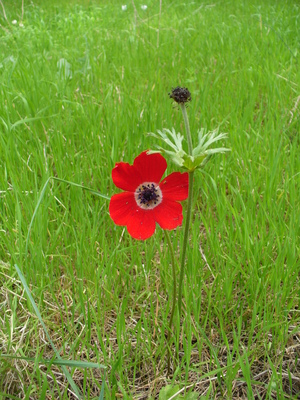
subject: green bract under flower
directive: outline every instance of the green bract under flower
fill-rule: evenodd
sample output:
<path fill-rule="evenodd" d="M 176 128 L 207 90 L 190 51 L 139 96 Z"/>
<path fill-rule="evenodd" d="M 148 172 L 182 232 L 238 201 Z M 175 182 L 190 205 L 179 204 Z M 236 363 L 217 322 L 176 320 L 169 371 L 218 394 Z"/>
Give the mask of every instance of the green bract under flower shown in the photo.
<path fill-rule="evenodd" d="M 201 168 L 205 165 L 213 154 L 229 151 L 229 149 L 223 147 L 215 148 L 209 148 L 217 141 L 227 138 L 227 133 L 218 133 L 218 129 L 214 130 L 215 131 L 205 133 L 203 128 L 198 131 L 198 145 L 193 150 L 192 155 L 189 155 L 183 148 L 182 143 L 184 138 L 180 133 L 176 133 L 173 127 L 173 130 L 165 129 L 156 133 L 150 133 L 150 135 L 165 142 L 172 150 L 169 150 L 157 145 L 158 151 L 151 151 L 151 153 L 167 153 L 175 164 L 190 171 Z"/>

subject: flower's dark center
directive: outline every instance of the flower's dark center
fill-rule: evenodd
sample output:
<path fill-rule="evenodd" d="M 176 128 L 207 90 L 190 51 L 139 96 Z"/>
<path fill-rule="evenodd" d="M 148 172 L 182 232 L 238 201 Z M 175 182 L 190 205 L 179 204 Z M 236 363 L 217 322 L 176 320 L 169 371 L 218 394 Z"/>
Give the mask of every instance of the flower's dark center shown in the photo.
<path fill-rule="evenodd" d="M 136 189 L 135 194 L 135 199 L 139 207 L 143 208 L 144 209 L 152 209 L 154 208 L 161 203 L 162 199 L 162 193 L 160 187 L 156 184 L 152 182 L 145 182 L 142 184 Z"/>
<path fill-rule="evenodd" d="M 145 202 L 148 202 L 152 200 L 157 200 L 158 196 L 154 188 L 143 188 L 143 190 L 140 196 L 140 199 L 144 199 L 141 201 Z"/>

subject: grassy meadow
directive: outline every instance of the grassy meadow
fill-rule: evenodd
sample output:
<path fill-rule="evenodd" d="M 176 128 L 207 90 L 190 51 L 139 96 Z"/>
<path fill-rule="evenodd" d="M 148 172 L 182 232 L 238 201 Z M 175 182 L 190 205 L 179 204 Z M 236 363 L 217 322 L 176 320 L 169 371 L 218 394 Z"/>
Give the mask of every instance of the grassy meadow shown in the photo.
<path fill-rule="evenodd" d="M 60 365 L 55 365 L 55 355 L 15 265 L 21 270 L 55 347 L 63 359 L 101 364 L 100 368 L 81 368 L 79 364 L 66 367 L 84 399 L 300 399 L 300 291 L 299 287 L 300 251 L 300 143 L 299 139 L 300 99 L 299 78 L 300 6 L 298 0 L 233 0 L 223 1 L 139 0 L 127 1 L 127 10 L 122 10 L 125 0 L 82 0 L 78 1 L 24 0 L 0 1 L 0 359 L 0 399 L 78 399 Z M 119 191 L 112 182 L 111 171 L 117 161 L 132 162 L 143 150 L 155 148 L 156 140 L 146 134 L 165 127 L 185 133 L 181 112 L 167 96 L 176 85 L 187 86 L 193 97 L 187 108 L 195 144 L 199 127 L 229 133 L 223 144 L 232 151 L 213 157 L 203 172 L 195 172 L 195 196 L 183 294 L 184 319 L 175 318 L 175 341 L 172 348 L 171 373 L 167 374 L 167 336 L 172 294 L 171 258 L 163 231 L 158 226 L 154 236 L 144 242 L 132 239 L 125 228 L 114 225 L 108 213 L 109 197 Z M 170 232 L 179 259 L 184 232 L 181 228 Z M 177 169 L 169 161 L 167 174 Z"/>

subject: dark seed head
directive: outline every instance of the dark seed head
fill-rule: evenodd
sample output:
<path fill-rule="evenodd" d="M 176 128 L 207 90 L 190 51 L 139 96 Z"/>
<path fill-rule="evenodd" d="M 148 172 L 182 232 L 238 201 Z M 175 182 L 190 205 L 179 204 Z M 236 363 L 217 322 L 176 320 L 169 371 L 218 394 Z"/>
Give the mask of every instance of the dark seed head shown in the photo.
<path fill-rule="evenodd" d="M 175 88 L 172 88 L 172 92 L 170 93 L 168 93 L 171 99 L 172 99 L 178 103 L 186 103 L 190 101 L 191 101 L 191 94 L 187 88 L 179 87 L 179 86 Z"/>

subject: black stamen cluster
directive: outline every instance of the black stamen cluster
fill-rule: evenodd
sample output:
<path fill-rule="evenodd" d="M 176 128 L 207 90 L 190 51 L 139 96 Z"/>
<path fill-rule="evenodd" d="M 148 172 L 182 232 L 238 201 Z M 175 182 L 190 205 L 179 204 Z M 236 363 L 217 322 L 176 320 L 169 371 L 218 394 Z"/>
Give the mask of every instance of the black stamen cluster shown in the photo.
<path fill-rule="evenodd" d="M 191 94 L 188 89 L 189 88 L 179 87 L 179 86 L 175 88 L 172 88 L 172 92 L 170 93 L 168 93 L 170 98 L 174 100 L 175 102 L 180 103 L 186 103 L 190 101 L 191 101 Z"/>
<path fill-rule="evenodd" d="M 155 206 L 157 201 L 159 198 L 159 194 L 158 196 L 157 191 L 154 184 L 149 184 L 146 186 L 147 185 L 142 185 L 142 190 L 140 187 L 138 191 L 139 192 L 138 197 L 138 199 L 142 205 L 143 204 L 149 206 L 150 202 L 154 202 Z"/>

